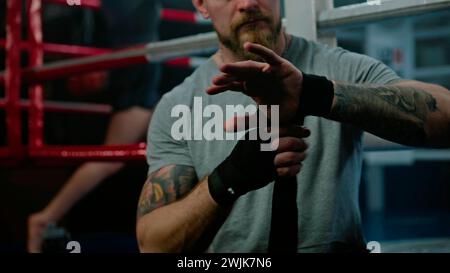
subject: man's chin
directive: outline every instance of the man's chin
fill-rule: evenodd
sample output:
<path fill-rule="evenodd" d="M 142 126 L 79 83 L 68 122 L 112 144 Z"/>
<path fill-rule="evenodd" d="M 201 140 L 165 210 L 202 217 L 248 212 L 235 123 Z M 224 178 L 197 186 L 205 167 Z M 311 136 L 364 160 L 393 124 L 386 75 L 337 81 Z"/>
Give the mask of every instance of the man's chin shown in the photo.
<path fill-rule="evenodd" d="M 259 56 L 252 53 L 251 53 L 244 51 L 243 50 L 243 54 L 242 58 L 245 60 L 249 60 L 259 62 L 264 62 L 264 59 L 263 59 Z"/>
<path fill-rule="evenodd" d="M 244 33 L 241 35 L 239 40 L 242 48 L 245 43 L 249 42 L 259 44 L 271 49 L 273 49 L 274 44 L 273 46 L 274 41 L 272 41 L 270 37 L 272 35 L 269 33 L 264 33 L 258 32 L 260 33 L 252 32 L 246 32 L 248 33 Z"/>
<path fill-rule="evenodd" d="M 270 28 L 266 27 L 262 27 L 264 28 L 256 28 L 242 29 L 241 28 L 239 37 L 241 42 L 245 41 L 246 42 L 255 42 L 264 38 L 262 37 L 268 37 L 272 35 Z"/>

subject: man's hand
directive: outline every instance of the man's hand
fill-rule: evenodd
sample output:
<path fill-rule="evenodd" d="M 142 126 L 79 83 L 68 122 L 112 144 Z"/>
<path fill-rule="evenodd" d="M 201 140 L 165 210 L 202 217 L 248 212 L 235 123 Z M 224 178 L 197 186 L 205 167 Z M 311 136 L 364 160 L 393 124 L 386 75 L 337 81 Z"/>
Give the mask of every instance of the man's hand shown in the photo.
<path fill-rule="evenodd" d="M 273 142 L 273 146 L 278 147 L 277 152 L 274 161 L 274 166 L 276 167 L 277 175 L 280 177 L 294 177 L 301 171 L 302 167 L 302 163 L 307 157 L 306 151 L 308 147 L 307 143 L 302 139 L 310 135 L 310 131 L 307 129 L 299 127 L 295 129 L 286 130 L 286 133 L 293 130 L 297 130 L 296 136 L 291 136 L 287 135 L 283 132 L 285 129 L 281 129 L 281 137 Z"/>
<path fill-rule="evenodd" d="M 218 204 L 225 205 L 231 204 L 240 196 L 248 192 L 262 188 L 275 180 L 278 176 L 285 177 L 294 176 L 301 171 L 302 163 L 306 157 L 307 144 L 301 139 L 310 136 L 310 131 L 301 127 L 293 127 L 280 129 L 280 138 L 272 143 L 273 147 L 279 147 L 275 150 L 270 152 L 264 151 L 260 151 L 262 140 L 248 140 L 248 134 L 241 140 L 240 140 L 231 153 L 211 174 L 208 178 L 209 189 L 212 197 Z"/>
<path fill-rule="evenodd" d="M 211 86 L 205 91 L 209 94 L 212 95 L 231 90 L 241 92 L 253 98 L 258 105 L 280 105 L 280 123 L 289 124 L 293 119 L 298 111 L 303 79 L 303 73 L 291 63 L 285 59 L 279 56 L 273 51 L 263 46 L 252 43 L 247 43 L 243 46 L 247 51 L 260 57 L 265 62 L 246 61 L 222 65 L 219 70 L 224 73 L 214 78 Z"/>

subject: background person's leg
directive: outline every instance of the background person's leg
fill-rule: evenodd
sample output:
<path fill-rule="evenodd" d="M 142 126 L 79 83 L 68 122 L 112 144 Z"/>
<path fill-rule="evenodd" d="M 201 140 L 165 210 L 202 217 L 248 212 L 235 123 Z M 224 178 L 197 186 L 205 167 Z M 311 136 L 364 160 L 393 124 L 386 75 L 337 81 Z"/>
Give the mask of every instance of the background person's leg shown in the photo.
<path fill-rule="evenodd" d="M 124 144 L 131 144 L 136 143 L 141 140 L 145 140 L 145 138 L 150 120 L 152 115 L 152 110 L 137 106 L 135 106 L 116 113 L 111 117 L 111 119 L 105 140 L 105 145 Z"/>
<path fill-rule="evenodd" d="M 73 206 L 77 202 L 107 178 L 116 173 L 124 167 L 126 163 L 120 162 L 89 162 L 80 166 L 70 178 L 62 189 L 45 209 L 30 216 L 28 220 L 28 252 L 40 252 L 44 233 L 49 223 L 56 222 L 60 220 Z M 111 118 L 105 140 L 105 145 L 120 145 L 136 143 L 145 138 L 149 122 L 152 114 L 151 110 L 138 107 L 134 107 L 115 113 Z"/>

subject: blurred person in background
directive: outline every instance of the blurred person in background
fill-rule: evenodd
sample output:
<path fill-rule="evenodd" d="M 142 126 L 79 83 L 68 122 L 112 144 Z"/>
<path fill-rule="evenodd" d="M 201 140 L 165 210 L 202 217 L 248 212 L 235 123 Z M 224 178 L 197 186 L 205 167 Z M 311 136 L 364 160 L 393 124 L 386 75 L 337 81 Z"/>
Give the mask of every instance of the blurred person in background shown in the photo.
<path fill-rule="evenodd" d="M 106 87 L 108 96 L 112 100 L 113 112 L 109 123 L 104 142 L 105 145 L 120 145 L 133 144 L 145 139 L 148 126 L 154 107 L 160 99 L 159 87 L 160 69 L 159 64 L 145 64 L 109 71 L 100 71 L 72 77 L 68 81 L 68 92 L 82 96 L 93 94 L 99 90 Z M 100 28 L 103 23 L 105 30 L 99 32 L 103 37 L 93 37 L 103 39 L 108 46 L 117 49 L 157 41 L 159 37 L 158 33 L 160 20 L 161 1 L 135 0 L 131 1 L 119 0 L 102 1 L 101 14 L 104 22 L 95 24 L 95 28 Z M 86 162 L 77 169 L 59 192 L 44 209 L 29 216 L 28 223 L 28 241 L 27 248 L 29 252 L 41 252 L 44 234 L 49 224 L 59 222 L 69 210 L 81 199 L 107 178 L 115 174 L 123 168 L 126 163 L 120 162 Z"/>

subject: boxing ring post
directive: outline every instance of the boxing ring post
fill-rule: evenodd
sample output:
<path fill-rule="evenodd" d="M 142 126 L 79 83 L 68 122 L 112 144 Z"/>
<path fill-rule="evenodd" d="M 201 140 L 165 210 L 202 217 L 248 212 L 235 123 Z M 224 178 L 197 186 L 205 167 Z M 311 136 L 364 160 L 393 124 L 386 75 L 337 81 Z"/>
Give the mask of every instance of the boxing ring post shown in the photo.
<path fill-rule="evenodd" d="M 20 44 L 21 38 L 21 34 L 22 20 L 21 16 L 22 6 L 22 1 L 11 0 L 7 0 L 6 40 L 6 61 L 5 84 L 5 101 L 7 137 L 7 149 L 3 149 L 3 155 L 7 155 L 15 160 L 20 160 L 24 154 L 22 140 L 20 100 L 21 82 L 21 75 L 20 60 L 21 50 L 16 45 Z"/>
<path fill-rule="evenodd" d="M 29 94 L 30 102 L 28 114 L 29 132 L 28 144 L 30 150 L 37 148 L 42 147 L 44 142 L 43 137 L 44 116 L 43 101 L 43 85 L 39 83 L 30 85 L 29 90 Z M 41 0 L 27 0 L 28 30 L 28 37 L 30 46 L 29 49 L 29 67 L 37 67 L 43 65 L 43 50 L 42 46 L 43 42 L 42 24 L 41 11 Z"/>
<path fill-rule="evenodd" d="M 336 38 L 333 34 L 324 38 L 324 34 L 319 35 L 317 21 L 321 13 L 333 9 L 333 0 L 318 0 L 314 1 L 308 0 L 286 0 L 284 1 L 286 13 L 286 31 L 294 35 L 300 36 L 310 40 L 316 41 L 318 40 L 332 46 L 337 46 Z"/>

